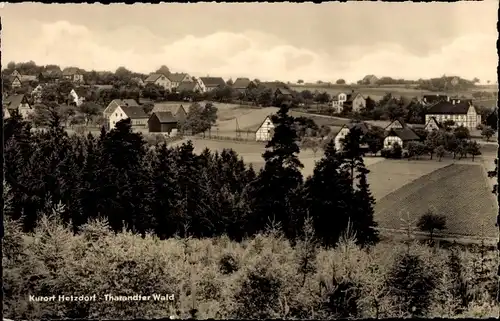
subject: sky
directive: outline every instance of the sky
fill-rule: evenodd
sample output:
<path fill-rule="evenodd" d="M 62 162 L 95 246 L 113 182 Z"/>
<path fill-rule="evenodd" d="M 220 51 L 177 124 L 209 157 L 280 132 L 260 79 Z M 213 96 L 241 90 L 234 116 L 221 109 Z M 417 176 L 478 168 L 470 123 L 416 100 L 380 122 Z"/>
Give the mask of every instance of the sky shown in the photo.
<path fill-rule="evenodd" d="M 496 25 L 499 1 L 486 0 L 477 2 L 429 3 L 350 2 L 346 3 L 250 3 L 136 4 L 132 5 L 8 3 L 0 9 L 2 24 L 2 64 L 34 60 L 38 65 L 57 64 L 62 67 L 73 66 L 88 70 L 113 71 L 121 65 L 134 72 L 151 73 L 162 65 L 168 66 L 172 72 L 186 72 L 194 76 L 219 76 L 225 79 L 243 77 L 296 82 L 299 78 L 308 82 L 344 80 L 354 82 L 369 74 L 409 79 L 439 77 L 445 75 L 496 81 L 498 58 L 496 43 L 498 37 Z"/>

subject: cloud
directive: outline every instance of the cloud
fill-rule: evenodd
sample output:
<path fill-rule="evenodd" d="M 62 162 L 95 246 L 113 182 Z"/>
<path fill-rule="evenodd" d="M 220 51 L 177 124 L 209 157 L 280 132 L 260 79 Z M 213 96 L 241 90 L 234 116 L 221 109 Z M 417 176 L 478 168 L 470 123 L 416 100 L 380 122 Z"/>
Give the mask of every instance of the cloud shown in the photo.
<path fill-rule="evenodd" d="M 198 37 L 188 35 L 169 42 L 145 28 L 132 26 L 122 29 L 95 32 L 85 26 L 73 24 L 67 21 L 60 21 L 53 23 L 43 24 L 31 31 L 33 41 L 17 41 L 17 37 L 6 30 L 3 37 L 3 61 L 25 61 L 32 60 L 40 64 L 56 63 L 62 66 L 77 66 L 85 69 L 114 70 L 121 65 L 138 72 L 150 73 L 165 63 L 172 71 L 185 71 L 198 76 L 209 74 L 226 78 L 243 76 L 265 80 L 279 80 L 334 81 L 340 77 L 353 82 L 368 74 L 414 79 L 439 76 L 443 74 L 456 75 L 468 78 L 495 79 L 497 62 L 496 37 L 479 34 L 466 34 L 434 49 L 427 56 L 417 56 L 395 43 L 379 43 L 375 45 L 344 45 L 340 43 L 328 52 L 320 52 L 291 45 L 271 34 L 250 30 L 240 33 L 221 31 Z"/>

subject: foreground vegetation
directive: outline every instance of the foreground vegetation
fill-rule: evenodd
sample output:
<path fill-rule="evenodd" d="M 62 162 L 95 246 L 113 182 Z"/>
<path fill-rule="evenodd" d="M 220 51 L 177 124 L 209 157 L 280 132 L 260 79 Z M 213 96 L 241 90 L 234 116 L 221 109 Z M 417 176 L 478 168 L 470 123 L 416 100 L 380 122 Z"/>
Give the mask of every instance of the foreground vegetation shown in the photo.
<path fill-rule="evenodd" d="M 234 242 L 225 236 L 198 239 L 188 238 L 174 238 L 163 240 L 149 234 L 143 238 L 130 232 L 113 233 L 104 221 L 100 220 L 84 225 L 76 235 L 59 221 L 56 210 L 52 216 L 43 216 L 33 233 L 23 233 L 20 226 L 13 221 L 7 219 L 3 261 L 4 267 L 4 313 L 7 318 L 34 320 L 44 318 L 86 318 L 123 319 L 165 317 L 188 318 L 278 318 L 301 319 L 350 318 L 425 317 L 467 317 L 478 318 L 498 316 L 499 310 L 493 299 L 496 294 L 495 272 L 495 251 L 483 248 L 434 248 L 413 242 L 408 245 L 382 242 L 366 251 L 356 245 L 350 233 L 345 233 L 335 249 L 318 246 L 313 234 L 306 223 L 304 237 L 293 247 L 281 234 L 278 227 L 239 242 Z M 123 295 L 175 294 L 172 302 L 157 301 L 119 302 L 103 301 L 104 294 Z M 101 298 L 94 302 L 29 302 L 28 295 L 96 295 Z"/>

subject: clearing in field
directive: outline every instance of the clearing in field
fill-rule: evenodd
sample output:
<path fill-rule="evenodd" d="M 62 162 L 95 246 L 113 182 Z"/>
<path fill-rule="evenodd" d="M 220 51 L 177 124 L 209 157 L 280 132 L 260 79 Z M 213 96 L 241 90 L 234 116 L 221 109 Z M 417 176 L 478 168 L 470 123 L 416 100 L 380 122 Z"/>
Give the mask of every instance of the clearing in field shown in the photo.
<path fill-rule="evenodd" d="M 498 210 L 498 205 L 493 196 L 490 182 L 486 179 L 484 171 L 481 165 L 451 164 L 419 178 L 377 201 L 375 209 L 375 219 L 381 228 L 394 229 L 404 229 L 404 224 L 401 218 L 405 219 L 408 213 L 411 222 L 415 221 L 430 209 L 433 213 L 446 216 L 447 228 L 443 233 L 453 235 L 495 237 L 498 232 L 493 223 Z"/>

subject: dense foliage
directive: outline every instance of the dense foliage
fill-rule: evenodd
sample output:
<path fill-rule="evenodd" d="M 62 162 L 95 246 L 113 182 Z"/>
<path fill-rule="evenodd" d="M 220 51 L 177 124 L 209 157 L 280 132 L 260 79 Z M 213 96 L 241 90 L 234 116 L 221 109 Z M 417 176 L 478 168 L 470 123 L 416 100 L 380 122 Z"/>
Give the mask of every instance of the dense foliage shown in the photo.
<path fill-rule="evenodd" d="M 121 121 L 109 133 L 103 129 L 99 137 L 78 135 L 69 136 L 61 127 L 62 116 L 55 108 L 47 115 L 46 129 L 34 131 L 16 114 L 5 121 L 5 164 L 6 180 L 12 195 L 12 209 L 10 217 L 21 222 L 25 231 L 33 231 L 40 214 L 60 203 L 65 206 L 60 219 L 75 231 L 90 219 L 106 218 L 114 231 L 120 231 L 124 228 L 143 235 L 150 231 L 162 238 L 177 236 L 211 237 L 226 234 L 235 240 L 261 232 L 269 225 L 279 225 L 291 241 L 299 237 L 306 217 L 310 215 L 324 245 L 334 245 L 343 229 L 351 222 L 361 245 L 377 243 L 373 213 L 374 200 L 370 193 L 360 148 L 360 135 L 354 131 L 346 138 L 346 146 L 339 154 L 332 147 L 317 167 L 315 176 L 305 184 L 300 169 L 298 138 L 295 119 L 288 115 L 288 107 L 284 106 L 272 119 L 276 125 L 273 137 L 263 155 L 265 166 L 258 174 L 231 150 L 213 153 L 208 150 L 196 155 L 190 141 L 174 148 L 162 143 L 148 144 L 141 134 L 132 132 L 129 119 Z M 335 194 L 344 195 L 332 209 L 337 214 L 324 221 L 321 204 Z M 341 180 L 324 180 L 322 176 L 331 175 L 334 170 L 341 177 L 347 175 L 348 185 Z"/>

